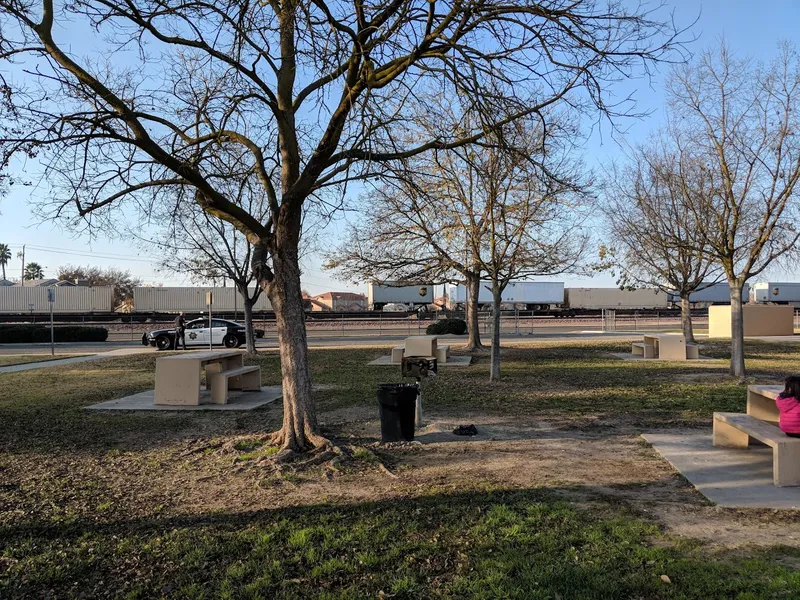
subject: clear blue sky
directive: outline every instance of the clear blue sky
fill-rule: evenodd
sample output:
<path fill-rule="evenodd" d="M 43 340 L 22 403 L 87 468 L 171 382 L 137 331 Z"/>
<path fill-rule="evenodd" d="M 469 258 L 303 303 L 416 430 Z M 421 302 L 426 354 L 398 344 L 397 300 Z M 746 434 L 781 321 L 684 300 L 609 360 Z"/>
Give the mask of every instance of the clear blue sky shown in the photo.
<path fill-rule="evenodd" d="M 190 285 L 188 281 L 156 271 L 153 257 L 143 254 L 135 245 L 116 240 L 76 238 L 70 232 L 50 223 L 38 223 L 29 209 L 29 203 L 36 200 L 36 189 L 25 188 L 15 190 L 0 201 L 0 242 L 10 244 L 15 255 L 27 243 L 26 261 L 35 261 L 44 266 L 46 276 L 54 276 L 59 266 L 67 263 L 127 268 L 146 283 L 163 283 L 167 285 Z M 715 44 L 722 35 L 738 54 L 766 60 L 775 53 L 777 40 L 785 39 L 800 44 L 797 28 L 800 24 L 800 0 L 765 0 L 759 3 L 748 0 L 667 0 L 673 8 L 678 24 L 687 24 L 700 14 L 693 31 L 698 40 L 689 48 L 695 52 Z M 622 123 L 627 141 L 635 143 L 660 124 L 663 113 L 663 83 L 666 67 L 650 82 L 643 79 L 620 86 L 617 95 L 622 97 L 634 88 L 639 110 L 652 111 L 651 117 L 641 120 Z M 602 136 L 598 131 L 585 143 L 585 159 L 590 166 L 603 165 L 620 154 L 619 144 L 609 137 L 607 127 Z M 304 286 L 314 294 L 347 287 L 320 270 L 318 258 L 312 257 L 307 260 L 303 281 Z M 603 276 L 590 279 L 561 278 L 569 285 L 600 287 L 614 285 L 610 276 Z M 8 268 L 10 277 L 19 277 L 20 261 L 14 258 Z M 775 278 L 797 280 L 793 273 L 774 273 Z"/>

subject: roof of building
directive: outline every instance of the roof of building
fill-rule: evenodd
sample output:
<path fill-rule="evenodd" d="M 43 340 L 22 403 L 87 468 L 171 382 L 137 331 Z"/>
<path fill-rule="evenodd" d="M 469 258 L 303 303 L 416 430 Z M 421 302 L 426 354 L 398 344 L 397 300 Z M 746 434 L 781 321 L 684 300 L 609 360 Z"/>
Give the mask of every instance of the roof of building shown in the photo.
<path fill-rule="evenodd" d="M 0 279 L 0 286 L 13 286 L 14 284 L 15 283 L 11 281 L 6 279 Z"/>
<path fill-rule="evenodd" d="M 327 299 L 348 300 L 357 301 L 366 300 L 366 296 L 363 294 L 354 293 L 350 292 L 330 292 L 330 291 L 318 295 L 313 298 L 319 299 L 322 298 Z"/>
<path fill-rule="evenodd" d="M 68 280 L 60 280 L 52 278 L 46 279 L 25 280 L 24 287 L 53 287 L 51 286 L 59 287 L 68 286 L 73 287 L 77 285 L 73 282 Z M 17 287 L 21 287 L 21 283 L 17 282 L 12 285 Z"/>

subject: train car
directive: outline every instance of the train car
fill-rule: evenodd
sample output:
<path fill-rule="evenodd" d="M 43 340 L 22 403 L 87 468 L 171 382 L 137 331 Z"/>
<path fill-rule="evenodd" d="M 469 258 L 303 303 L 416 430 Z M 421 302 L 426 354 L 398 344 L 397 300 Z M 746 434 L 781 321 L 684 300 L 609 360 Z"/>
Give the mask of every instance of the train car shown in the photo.
<path fill-rule="evenodd" d="M 181 311 L 189 313 L 200 313 L 209 310 L 206 301 L 206 293 L 211 291 L 213 295 L 212 313 L 230 313 L 243 310 L 244 303 L 240 293 L 233 287 L 135 287 L 133 296 L 134 300 L 133 313 L 177 313 Z M 253 312 L 268 312 L 272 310 L 271 304 L 266 294 L 262 293 L 253 308 Z"/>
<path fill-rule="evenodd" d="M 402 304 L 411 307 L 416 307 L 431 304 L 434 300 L 434 284 L 430 283 L 418 285 L 399 285 L 392 281 L 386 281 L 382 283 L 372 282 L 368 284 L 368 308 L 372 310 L 381 310 L 388 304 Z"/>
<path fill-rule="evenodd" d="M 693 307 L 703 307 L 718 304 L 730 304 L 730 289 L 728 283 L 717 283 L 709 285 L 689 295 L 689 300 Z M 680 297 L 674 293 L 670 293 L 667 298 L 672 305 L 680 305 Z M 742 292 L 742 296 L 743 302 L 747 302 L 749 297 L 749 284 L 744 284 Z"/>
<path fill-rule="evenodd" d="M 628 290 L 622 290 L 618 288 L 565 288 L 565 306 L 571 309 L 614 309 L 645 310 L 666 309 L 668 305 L 667 293 L 655 288 L 647 288 Z"/>
<path fill-rule="evenodd" d="M 67 314 L 107 314 L 113 312 L 113 288 L 109 286 L 63 286 L 59 287 L 23 286 L 0 286 L 0 314 L 13 315 L 50 315 L 50 303 L 48 299 L 48 290 L 52 289 L 54 293 L 53 313 L 58 315 Z"/>
<path fill-rule="evenodd" d="M 520 307 L 526 310 L 548 310 L 553 307 L 559 306 L 564 303 L 564 282 L 512 282 L 506 287 L 501 296 L 501 304 L 511 308 Z M 467 297 L 466 287 L 462 284 L 449 286 L 449 302 L 451 307 L 462 308 L 466 305 Z M 481 281 L 478 302 L 481 308 L 491 307 L 492 301 L 491 282 Z"/>
<path fill-rule="evenodd" d="M 753 284 L 750 290 L 750 301 L 757 304 L 785 304 L 800 305 L 800 283 L 796 282 L 758 282 Z"/>

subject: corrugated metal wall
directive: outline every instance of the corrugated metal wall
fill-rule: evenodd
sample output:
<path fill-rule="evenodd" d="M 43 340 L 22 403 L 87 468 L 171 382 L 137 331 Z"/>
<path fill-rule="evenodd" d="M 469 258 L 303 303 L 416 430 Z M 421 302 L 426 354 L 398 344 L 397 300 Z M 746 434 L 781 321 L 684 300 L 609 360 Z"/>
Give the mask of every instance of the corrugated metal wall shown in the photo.
<path fill-rule="evenodd" d="M 570 308 L 610 308 L 651 309 L 667 307 L 667 294 L 659 290 L 652 288 L 629 290 L 621 290 L 617 288 L 565 288 L 567 303 Z"/>
<path fill-rule="evenodd" d="M 235 310 L 242 311 L 244 304 L 241 296 L 234 287 L 136 287 L 134 291 L 134 312 L 141 313 L 161 312 L 168 313 L 176 313 L 181 311 L 192 312 L 203 312 L 207 311 L 206 298 L 206 292 L 213 291 L 213 297 L 212 312 L 231 312 Z M 271 311 L 271 305 L 266 295 L 262 293 L 254 307 L 254 311 Z"/>
<path fill-rule="evenodd" d="M 55 291 L 55 300 L 53 308 L 53 312 L 57 314 L 74 313 L 108 313 L 113 311 L 113 288 L 109 286 L 87 287 L 81 286 L 75 287 L 64 286 L 51 288 Z M 0 314 L 49 314 L 50 310 L 48 299 L 48 287 L 22 287 L 0 286 Z"/>

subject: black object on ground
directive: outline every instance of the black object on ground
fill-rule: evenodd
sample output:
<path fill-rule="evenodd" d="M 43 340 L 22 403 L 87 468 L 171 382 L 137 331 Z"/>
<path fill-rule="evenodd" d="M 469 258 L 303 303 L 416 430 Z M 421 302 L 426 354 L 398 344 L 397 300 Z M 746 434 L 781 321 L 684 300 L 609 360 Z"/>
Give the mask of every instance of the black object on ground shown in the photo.
<path fill-rule="evenodd" d="M 414 440 L 415 414 L 418 389 L 417 384 L 393 383 L 389 384 L 378 384 L 377 399 L 379 403 L 381 427 L 381 443 L 389 442 L 410 441 Z"/>
<path fill-rule="evenodd" d="M 463 436 L 473 436 L 478 434 L 478 431 L 474 424 L 468 425 L 461 425 L 457 427 L 453 430 L 453 434 Z"/>

